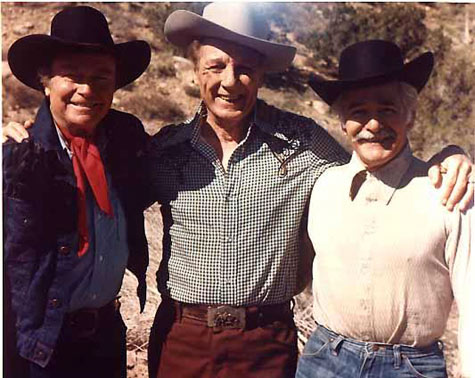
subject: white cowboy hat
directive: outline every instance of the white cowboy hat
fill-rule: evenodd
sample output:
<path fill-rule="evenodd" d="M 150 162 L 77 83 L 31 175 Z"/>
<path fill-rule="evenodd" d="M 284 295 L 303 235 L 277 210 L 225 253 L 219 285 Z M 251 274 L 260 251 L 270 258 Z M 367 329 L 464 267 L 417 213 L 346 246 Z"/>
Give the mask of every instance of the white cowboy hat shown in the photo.
<path fill-rule="evenodd" d="M 178 10 L 172 13 L 167 19 L 164 26 L 164 33 L 169 42 L 180 47 L 186 47 L 194 40 L 199 40 L 203 38 L 214 38 L 233 42 L 257 51 L 265 57 L 264 65 L 267 71 L 274 72 L 283 71 L 291 64 L 296 52 L 296 47 L 267 41 L 270 33 L 269 27 L 265 19 L 255 12 L 249 4 L 241 3 L 223 3 L 219 2 L 207 5 L 203 11 L 203 16 L 184 10 Z"/>

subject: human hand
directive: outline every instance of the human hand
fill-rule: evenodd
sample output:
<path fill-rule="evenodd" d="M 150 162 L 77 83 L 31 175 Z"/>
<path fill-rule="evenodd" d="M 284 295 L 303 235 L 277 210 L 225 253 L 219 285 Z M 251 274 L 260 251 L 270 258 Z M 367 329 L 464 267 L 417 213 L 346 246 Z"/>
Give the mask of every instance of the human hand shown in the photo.
<path fill-rule="evenodd" d="M 9 122 L 6 126 L 2 127 L 2 144 L 11 139 L 12 139 L 18 143 L 21 143 L 23 140 L 28 138 L 29 136 L 27 129 L 33 125 L 33 121 L 27 119 L 23 125 L 17 122 Z"/>
<path fill-rule="evenodd" d="M 459 208 L 463 211 L 468 209 L 473 201 L 475 181 L 475 166 L 458 146 L 448 146 L 432 157 L 429 161 L 430 167 L 428 173 L 431 181 L 435 188 L 441 188 L 441 203 L 446 206 L 449 211 L 452 211 L 455 205 L 459 204 Z"/>

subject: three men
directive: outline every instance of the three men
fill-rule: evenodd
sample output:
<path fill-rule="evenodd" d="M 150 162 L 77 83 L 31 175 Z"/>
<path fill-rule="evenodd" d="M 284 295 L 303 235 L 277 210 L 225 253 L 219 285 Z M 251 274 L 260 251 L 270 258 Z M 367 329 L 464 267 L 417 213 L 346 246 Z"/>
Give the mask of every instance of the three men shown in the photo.
<path fill-rule="evenodd" d="M 148 153 L 144 155 L 144 177 L 150 190 L 150 202 L 157 200 L 161 203 L 164 222 L 163 260 L 158 275 L 159 288 L 163 298 L 151 335 L 150 348 L 151 376 L 170 376 L 294 376 L 297 358 L 296 333 L 289 302 L 297 291 L 298 271 L 301 260 L 298 237 L 304 207 L 316 178 L 328 167 L 346 162 L 348 156 L 328 134 L 310 119 L 278 110 L 258 100 L 257 95 L 264 72 L 271 70 L 283 70 L 291 61 L 296 49 L 267 41 L 268 31 L 266 22 L 244 5 L 212 4 L 205 8 L 203 17 L 188 12 L 178 11 L 167 20 L 165 32 L 169 40 L 181 46 L 189 46 L 191 56 L 194 60 L 203 103 L 193 120 L 184 124 L 163 129 L 154 139 Z M 126 145 L 129 141 L 126 136 L 122 142 Z"/>
<path fill-rule="evenodd" d="M 115 90 L 135 80 L 144 72 L 150 61 L 150 47 L 144 40 L 114 44 L 105 17 L 93 7 L 79 6 L 62 10 L 52 20 L 51 35 L 29 35 L 18 40 L 9 48 L 8 59 L 13 74 L 26 85 L 44 93 L 45 98 L 39 110 L 28 141 L 4 145 L 3 169 L 4 201 L 4 262 L 8 287 L 6 313 L 11 316 L 9 328 L 16 328 L 16 350 L 7 349 L 5 357 L 5 377 L 126 377 L 125 327 L 119 311 L 120 304 L 117 299 L 126 266 L 135 273 L 139 281 L 138 292 L 142 309 L 145 303 L 145 275 L 148 258 L 142 211 L 134 192 L 136 163 L 148 137 L 139 120 L 131 115 L 110 109 Z"/>
<path fill-rule="evenodd" d="M 351 142 L 354 151 L 350 162 L 346 165 L 329 169 L 320 177 L 312 191 L 309 210 L 308 232 L 315 249 L 313 276 L 314 316 L 318 326 L 306 346 L 299 364 L 297 377 L 379 377 L 383 378 L 412 376 L 427 377 L 447 377 L 442 347 L 438 339 L 443 335 L 454 296 L 457 301 L 460 315 L 459 330 L 459 346 L 464 376 L 473 376 L 473 348 L 468 344 L 472 338 L 467 332 L 469 323 L 474 321 L 475 293 L 475 261 L 470 249 L 471 227 L 471 209 L 465 213 L 456 208 L 452 213 L 439 203 L 437 190 L 432 187 L 427 176 L 428 164 L 417 159 L 412 155 L 407 136 L 415 121 L 418 94 L 427 82 L 433 67 L 433 55 L 426 53 L 405 64 L 399 47 L 387 41 L 371 40 L 351 45 L 342 52 L 339 67 L 339 81 L 310 82 L 313 88 L 340 116 L 343 131 Z"/>

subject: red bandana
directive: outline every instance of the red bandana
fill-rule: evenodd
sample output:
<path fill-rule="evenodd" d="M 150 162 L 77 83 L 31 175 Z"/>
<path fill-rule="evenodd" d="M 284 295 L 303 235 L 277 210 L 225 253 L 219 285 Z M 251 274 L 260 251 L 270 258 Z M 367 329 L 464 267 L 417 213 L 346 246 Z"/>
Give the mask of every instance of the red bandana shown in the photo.
<path fill-rule="evenodd" d="M 79 137 L 71 135 L 67 130 L 61 128 L 61 132 L 69 143 L 72 154 L 72 160 L 74 172 L 77 180 L 78 192 L 78 219 L 79 245 L 78 256 L 83 256 L 88 249 L 89 245 L 86 211 L 86 178 L 92 190 L 98 206 L 103 212 L 112 217 L 113 213 L 112 207 L 109 199 L 107 182 L 103 165 L 99 151 L 93 140 L 90 138 Z"/>

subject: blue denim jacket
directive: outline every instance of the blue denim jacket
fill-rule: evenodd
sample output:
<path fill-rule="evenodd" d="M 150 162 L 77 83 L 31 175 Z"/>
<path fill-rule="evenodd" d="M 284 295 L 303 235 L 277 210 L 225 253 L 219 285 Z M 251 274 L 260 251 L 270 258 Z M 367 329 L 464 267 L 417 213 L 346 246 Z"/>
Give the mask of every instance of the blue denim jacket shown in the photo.
<path fill-rule="evenodd" d="M 43 367 L 47 365 L 53 353 L 69 300 L 69 291 L 64 284 L 68 275 L 78 262 L 77 249 L 78 248 L 76 182 L 71 161 L 61 146 L 50 113 L 46 99 L 39 110 L 28 140 L 20 144 L 12 143 L 3 146 L 4 260 L 4 270 L 9 281 L 11 301 L 12 312 L 16 322 L 17 347 L 21 356 Z M 97 131 L 105 136 L 105 143 L 99 146 L 104 166 L 123 206 L 127 224 L 126 228 L 129 251 L 128 268 L 137 276 L 139 284 L 137 291 L 142 311 L 145 304 L 146 285 L 145 276 L 148 263 L 148 249 L 144 229 L 144 222 L 137 165 L 137 159 L 141 156 L 148 138 L 140 121 L 130 114 L 111 110 L 100 124 Z"/>

